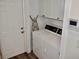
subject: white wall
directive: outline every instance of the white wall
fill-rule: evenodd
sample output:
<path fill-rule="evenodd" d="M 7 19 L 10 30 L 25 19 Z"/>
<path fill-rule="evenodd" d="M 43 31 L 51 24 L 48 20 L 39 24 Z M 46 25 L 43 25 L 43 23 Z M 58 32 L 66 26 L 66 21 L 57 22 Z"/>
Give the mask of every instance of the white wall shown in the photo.
<path fill-rule="evenodd" d="M 65 7 L 65 14 L 64 18 L 63 31 L 63 35 L 61 43 L 61 52 L 60 59 L 79 59 L 79 32 L 69 29 L 69 24 L 68 26 L 69 22 L 69 18 L 78 19 L 79 19 L 79 6 L 78 8 L 79 4 L 79 2 L 78 4 L 79 0 L 66 0 L 65 4 L 66 2 Z"/>
<path fill-rule="evenodd" d="M 39 2 L 40 8 L 39 8 L 41 16 L 42 15 L 46 15 L 48 17 L 55 18 L 60 17 L 58 18 L 63 19 L 64 13 L 64 1 L 66 0 L 40 0 Z"/>
<path fill-rule="evenodd" d="M 32 17 L 36 17 L 39 13 L 39 0 L 29 0 L 30 7 L 29 5 L 30 9 L 30 14 Z"/>
<path fill-rule="evenodd" d="M 49 0 L 29 0 L 29 6 L 30 7 L 29 10 L 30 10 L 30 14 L 29 15 L 31 15 L 32 17 L 36 17 L 36 15 L 43 15 L 43 13 L 49 13 L 50 12 L 51 14 L 54 14 L 52 16 L 56 16 L 57 17 L 57 15 L 60 16 L 63 19 L 63 16 L 64 16 L 64 0 L 50 0 L 50 1 Z M 53 23 L 56 24 L 62 27 L 63 26 L 63 22 L 62 21 L 55 21 L 55 20 L 51 20 L 51 19 L 40 18 L 40 21 L 44 23 L 47 22 L 51 24 L 53 24 Z M 50 3 L 51 2 L 52 5 L 49 7 Z M 51 9 L 51 12 L 50 12 L 50 8 L 53 8 Z M 31 24 L 31 21 L 30 21 L 30 24 Z M 45 9 L 47 9 L 47 11 Z M 55 9 L 53 10 L 53 9 Z M 45 20 L 43 21 L 43 20 Z M 49 4 L 48 4 L 49 3 Z M 53 12 L 53 13 L 52 13 Z"/>

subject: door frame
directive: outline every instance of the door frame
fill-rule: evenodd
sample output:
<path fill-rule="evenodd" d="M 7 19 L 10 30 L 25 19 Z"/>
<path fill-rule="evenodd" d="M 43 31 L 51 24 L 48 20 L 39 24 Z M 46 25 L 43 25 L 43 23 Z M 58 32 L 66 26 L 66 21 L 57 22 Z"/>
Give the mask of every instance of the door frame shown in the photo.
<path fill-rule="evenodd" d="M 25 37 L 25 51 L 28 53 L 32 52 L 31 51 L 31 21 L 29 17 L 30 15 L 30 1 L 28 0 L 23 0 L 23 9 L 24 21 L 24 25 Z M 29 24 L 29 25 L 28 26 L 28 24 Z"/>

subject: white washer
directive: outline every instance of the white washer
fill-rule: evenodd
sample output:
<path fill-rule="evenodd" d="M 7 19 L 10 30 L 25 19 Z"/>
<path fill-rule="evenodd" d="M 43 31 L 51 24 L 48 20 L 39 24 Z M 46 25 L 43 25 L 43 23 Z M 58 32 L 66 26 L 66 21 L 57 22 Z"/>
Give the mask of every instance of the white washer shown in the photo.
<path fill-rule="evenodd" d="M 33 32 L 33 50 L 36 55 L 39 59 L 59 59 L 60 46 L 61 36 L 49 31 L 50 30 L 43 29 L 45 30 L 41 30 Z"/>

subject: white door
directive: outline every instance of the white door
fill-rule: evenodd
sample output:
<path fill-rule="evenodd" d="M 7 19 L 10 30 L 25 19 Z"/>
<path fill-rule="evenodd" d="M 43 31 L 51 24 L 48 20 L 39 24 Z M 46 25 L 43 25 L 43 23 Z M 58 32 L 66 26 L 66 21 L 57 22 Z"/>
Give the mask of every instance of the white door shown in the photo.
<path fill-rule="evenodd" d="M 23 27 L 22 29 L 24 21 L 23 20 L 23 9 L 22 8 L 23 6 L 22 1 L 24 0 L 0 0 L 0 15 L 1 19 L 0 17 L 1 27 L 1 45 L 2 49 L 3 57 L 6 59 L 10 57 L 12 57 L 25 52 L 24 45 L 24 34 L 20 32 L 23 31 Z"/>

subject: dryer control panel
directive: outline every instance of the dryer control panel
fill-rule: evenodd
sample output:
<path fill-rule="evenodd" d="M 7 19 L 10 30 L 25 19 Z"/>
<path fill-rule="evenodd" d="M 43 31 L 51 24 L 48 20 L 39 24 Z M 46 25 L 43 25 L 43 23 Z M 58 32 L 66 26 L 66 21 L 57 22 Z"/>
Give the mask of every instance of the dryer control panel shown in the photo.
<path fill-rule="evenodd" d="M 77 31 L 79 31 L 79 20 L 78 19 L 74 19 L 70 18 L 69 21 L 69 29 Z"/>

